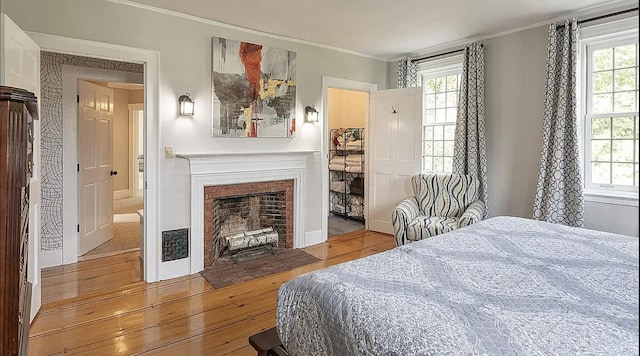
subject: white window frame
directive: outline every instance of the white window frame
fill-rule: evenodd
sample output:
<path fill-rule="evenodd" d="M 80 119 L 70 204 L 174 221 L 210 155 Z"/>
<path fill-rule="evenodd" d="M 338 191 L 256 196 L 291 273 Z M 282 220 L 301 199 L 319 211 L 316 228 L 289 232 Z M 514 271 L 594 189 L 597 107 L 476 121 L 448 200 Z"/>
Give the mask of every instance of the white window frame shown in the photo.
<path fill-rule="evenodd" d="M 578 63 L 579 71 L 577 81 L 578 107 L 577 111 L 579 134 L 579 142 L 581 150 L 581 164 L 584 180 L 583 184 L 584 188 L 585 200 L 597 202 L 638 206 L 638 187 L 606 185 L 591 183 L 587 180 L 591 173 L 591 145 L 587 135 L 591 130 L 591 118 L 596 117 L 611 117 L 613 115 L 587 114 L 592 104 L 591 90 L 592 82 L 590 78 L 593 63 L 587 60 L 588 56 L 595 50 L 622 45 L 634 41 L 638 41 L 638 16 L 628 18 L 591 26 L 580 29 L 580 37 Z M 613 116 L 638 116 L 638 111 L 627 113 L 617 113 Z"/>
<path fill-rule="evenodd" d="M 421 171 L 425 173 L 450 173 L 452 172 L 425 171 L 424 162 L 425 153 L 424 150 L 424 132 L 425 126 L 433 126 L 430 124 L 426 124 L 426 104 L 425 100 L 426 96 L 426 86 L 423 85 L 423 78 L 430 78 L 454 75 L 461 75 L 464 58 L 462 54 L 446 57 L 420 63 L 417 66 L 417 84 L 423 86 L 422 101 L 423 99 L 423 106 L 421 135 L 423 135 L 421 142 L 422 149 L 421 162 L 422 167 Z M 441 122 L 433 124 L 438 126 L 452 123 L 448 122 Z M 456 100 L 459 101 L 459 96 Z"/>

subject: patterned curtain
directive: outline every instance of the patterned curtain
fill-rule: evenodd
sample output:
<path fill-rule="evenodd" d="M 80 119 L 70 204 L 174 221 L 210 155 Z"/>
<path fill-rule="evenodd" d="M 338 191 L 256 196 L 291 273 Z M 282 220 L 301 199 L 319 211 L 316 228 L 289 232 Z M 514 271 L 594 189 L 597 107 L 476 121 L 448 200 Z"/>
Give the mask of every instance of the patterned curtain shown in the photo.
<path fill-rule="evenodd" d="M 550 24 L 547 54 L 547 62 L 545 104 L 541 161 L 533 214 L 534 219 L 574 226 L 583 226 L 584 218 L 584 205 L 579 157 L 576 109 L 576 87 L 577 23 L 575 19 L 566 21 L 563 27 L 559 27 L 554 24 Z"/>
<path fill-rule="evenodd" d="M 479 182 L 478 198 L 485 204 L 484 217 L 488 216 L 487 166 L 486 161 L 485 120 L 484 93 L 484 56 L 482 43 L 476 42 L 464 48 L 464 60 L 458 104 L 458 110 L 455 134 L 453 165 L 453 173 L 471 175 L 477 177 Z"/>
<path fill-rule="evenodd" d="M 397 74 L 397 88 L 402 88 L 413 87 L 417 86 L 417 67 L 415 63 L 410 58 L 400 59 L 398 63 Z"/>

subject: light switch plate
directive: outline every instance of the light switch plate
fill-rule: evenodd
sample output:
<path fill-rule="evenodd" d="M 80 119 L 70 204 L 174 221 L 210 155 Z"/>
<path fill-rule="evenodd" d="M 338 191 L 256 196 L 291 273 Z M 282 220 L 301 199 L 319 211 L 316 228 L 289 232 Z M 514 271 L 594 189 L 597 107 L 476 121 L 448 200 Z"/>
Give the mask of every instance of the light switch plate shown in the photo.
<path fill-rule="evenodd" d="M 175 156 L 174 147 L 172 146 L 165 146 L 165 158 L 174 158 Z"/>

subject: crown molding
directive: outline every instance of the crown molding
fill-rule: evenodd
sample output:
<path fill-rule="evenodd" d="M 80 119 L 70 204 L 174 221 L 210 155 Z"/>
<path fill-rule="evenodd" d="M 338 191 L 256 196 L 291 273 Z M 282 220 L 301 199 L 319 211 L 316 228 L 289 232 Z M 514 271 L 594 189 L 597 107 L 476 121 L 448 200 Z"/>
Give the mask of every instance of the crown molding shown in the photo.
<path fill-rule="evenodd" d="M 335 51 L 351 55 L 388 62 L 388 58 L 374 56 L 364 53 L 314 42 L 275 34 L 251 29 L 204 18 L 175 11 L 138 3 L 130 0 L 104 0 L 112 3 L 124 5 L 168 15 L 206 24 L 229 29 L 237 31 L 291 42 Z"/>

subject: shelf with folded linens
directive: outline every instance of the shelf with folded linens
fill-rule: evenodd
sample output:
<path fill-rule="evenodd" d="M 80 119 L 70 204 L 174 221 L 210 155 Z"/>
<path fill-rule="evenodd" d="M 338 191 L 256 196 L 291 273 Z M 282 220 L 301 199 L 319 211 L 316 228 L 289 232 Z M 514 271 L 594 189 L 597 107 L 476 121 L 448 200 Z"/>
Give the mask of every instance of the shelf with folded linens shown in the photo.
<path fill-rule="evenodd" d="M 364 220 L 364 187 L 363 183 L 365 155 L 364 154 L 364 128 L 341 128 L 339 129 L 332 129 L 330 133 L 330 147 L 329 162 L 330 184 L 329 188 L 330 194 L 330 209 L 333 214 L 349 218 L 360 220 Z"/>

